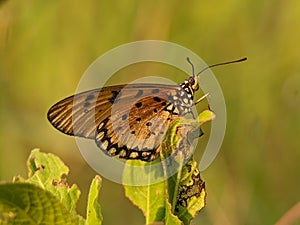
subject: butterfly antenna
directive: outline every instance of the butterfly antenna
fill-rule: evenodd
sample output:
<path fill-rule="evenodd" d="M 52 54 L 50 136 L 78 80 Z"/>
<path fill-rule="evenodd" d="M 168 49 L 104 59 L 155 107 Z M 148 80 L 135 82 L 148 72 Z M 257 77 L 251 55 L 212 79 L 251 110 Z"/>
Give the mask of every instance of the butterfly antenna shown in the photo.
<path fill-rule="evenodd" d="M 186 59 L 189 64 L 190 64 L 192 68 L 192 72 L 194 78 L 195 76 L 195 71 L 194 73 L 195 69 L 194 71 L 194 66 L 189 57 L 186 58 L 188 59 Z"/>
<path fill-rule="evenodd" d="M 245 61 L 247 60 L 246 56 L 245 58 L 243 58 L 236 60 L 226 62 L 214 64 L 206 67 L 196 74 L 196 76 L 198 76 L 202 73 L 208 69 L 210 69 L 210 68 L 222 65 L 233 64 L 231 63 L 236 63 L 240 62 Z M 192 63 L 188 60 L 188 61 L 190 64 Z M 193 70 L 194 72 L 194 69 Z"/>

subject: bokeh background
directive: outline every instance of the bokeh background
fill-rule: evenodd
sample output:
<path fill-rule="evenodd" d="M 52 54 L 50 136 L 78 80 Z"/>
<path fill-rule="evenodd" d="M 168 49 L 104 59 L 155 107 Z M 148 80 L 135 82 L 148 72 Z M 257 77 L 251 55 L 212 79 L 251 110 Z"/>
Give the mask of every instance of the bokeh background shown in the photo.
<path fill-rule="evenodd" d="M 222 88 L 226 100 L 228 116 L 226 136 L 220 152 L 211 166 L 201 174 L 206 183 L 208 195 L 206 208 L 198 215 L 192 224 L 220 224 L 224 225 L 247 224 L 273 224 L 296 203 L 300 200 L 300 138 L 300 29 L 300 0 L 270 0 L 180 1 L 176 0 L 158 1 L 123 0 L 114 2 L 93 0 L 89 1 L 54 0 L 50 1 L 30 0 L 25 1 L 3 0 L 0 3 L 0 94 L 1 98 L 0 125 L 0 180 L 11 180 L 13 176 L 19 174 L 26 176 L 26 161 L 31 149 L 38 147 L 42 151 L 57 154 L 71 169 L 69 183 L 77 183 L 82 192 L 78 211 L 84 215 L 87 189 L 95 173 L 82 158 L 73 138 L 59 133 L 47 121 L 46 114 L 49 107 L 57 101 L 74 93 L 78 82 L 86 69 L 98 56 L 119 45 L 134 41 L 148 39 L 156 39 L 174 42 L 190 49 L 199 55 L 209 64 L 248 56 L 248 62 L 228 66 L 215 68 L 214 72 Z M 104 179 L 100 199 L 104 216 L 104 224 L 128 224 L 137 225 L 144 224 L 143 214 L 125 198 L 122 186 Z M 126 74 L 111 83 L 124 83 L 132 74 Z M 174 76 L 174 81 L 181 82 L 187 75 Z"/>

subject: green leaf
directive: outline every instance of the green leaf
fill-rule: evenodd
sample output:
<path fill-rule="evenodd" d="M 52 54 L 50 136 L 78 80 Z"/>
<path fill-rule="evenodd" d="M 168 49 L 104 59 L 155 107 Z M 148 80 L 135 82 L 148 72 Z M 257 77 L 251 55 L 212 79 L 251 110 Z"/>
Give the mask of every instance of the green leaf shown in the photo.
<path fill-rule="evenodd" d="M 214 118 L 214 113 L 208 110 L 206 110 L 199 115 L 198 120 L 186 120 L 181 119 L 177 120 L 172 123 L 165 139 L 165 144 L 162 145 L 161 157 L 165 158 L 172 153 L 174 161 L 172 163 L 174 167 L 175 163 L 179 171 L 168 179 L 168 191 L 172 205 L 172 211 L 186 225 L 190 224 L 191 221 L 205 205 L 206 193 L 205 188 L 205 184 L 201 179 L 199 170 L 197 168 L 197 163 L 190 154 L 191 142 L 201 134 L 200 126 L 204 123 Z M 165 173 L 168 178 L 169 167 L 165 166 Z M 189 157 L 190 159 L 186 162 Z"/>
<path fill-rule="evenodd" d="M 16 183 L 12 184 L 0 184 L 0 224 L 14 224 L 19 225 L 25 224 L 32 225 L 43 224 L 64 225 L 75 224 L 76 219 L 74 217 L 58 200 L 53 194 L 35 185 L 27 183 Z"/>
<path fill-rule="evenodd" d="M 80 195 L 80 192 L 77 186 L 73 184 L 70 188 L 68 185 L 67 180 L 67 175 L 69 174 L 69 170 L 67 166 L 56 156 L 50 153 L 43 153 L 38 150 L 40 149 L 34 149 L 31 153 L 28 160 L 27 164 L 29 172 L 28 175 L 28 180 L 20 177 L 15 178 L 13 182 L 26 182 L 34 184 L 53 193 L 61 202 L 66 208 L 68 210 L 74 214 L 76 214 L 75 207 Z"/>
<path fill-rule="evenodd" d="M 9 185 L 13 187 L 11 190 L 19 186 L 19 192 L 22 192 L 22 188 L 24 188 L 24 193 L 31 193 L 34 188 L 38 188 L 40 193 L 42 189 L 46 193 L 45 195 L 52 197 L 51 201 L 56 201 L 58 206 L 54 206 L 57 207 L 52 210 L 52 214 L 48 213 L 47 209 L 41 209 L 37 219 L 42 218 L 48 218 L 50 214 L 54 218 L 61 216 L 60 215 L 61 211 L 72 218 L 72 224 L 77 224 L 81 225 L 88 224 L 102 224 L 101 206 L 98 202 L 99 193 L 101 186 L 101 178 L 97 175 L 93 180 L 90 189 L 88 200 L 87 213 L 87 218 L 86 220 L 76 213 L 75 208 L 80 195 L 80 192 L 76 185 L 69 186 L 67 182 L 67 177 L 69 170 L 59 158 L 53 154 L 41 153 L 38 149 L 34 149 L 30 155 L 27 163 L 29 172 L 27 179 L 20 177 L 14 177 L 14 183 Z M 27 205 L 25 211 L 29 208 L 37 206 L 43 204 L 46 206 L 53 203 L 44 201 L 40 203 L 36 201 L 31 201 L 30 196 L 23 199 L 23 196 L 14 198 L 14 195 L 8 193 L 7 198 L 3 198 L 2 205 L 0 209 L 0 222 L 12 221 L 17 224 L 19 220 L 15 220 L 16 216 L 15 212 L 17 212 L 27 220 L 28 215 L 24 215 L 24 210 L 20 209 L 18 204 L 24 205 L 22 200 L 30 199 L 26 203 Z M 56 208 L 59 206 L 65 208 L 57 213 Z M 44 224 L 55 224 L 57 224 L 51 221 L 48 223 L 48 219 Z M 29 224 L 35 224 L 35 217 L 33 221 L 27 223 Z M 61 224 L 70 224 L 66 222 Z M 47 212 L 47 216 L 43 214 Z M 23 224 L 21 221 L 19 224 Z"/>
<path fill-rule="evenodd" d="M 165 180 L 158 182 L 162 175 L 162 168 L 152 166 L 155 163 L 150 163 L 134 160 L 132 161 L 127 161 L 124 171 L 124 183 L 130 184 L 132 185 L 125 185 L 125 195 L 136 205 L 140 208 L 145 216 L 146 220 L 146 224 L 158 224 L 155 222 L 165 222 L 164 224 L 170 224 L 178 225 L 182 224 L 178 219 L 178 218 L 171 213 L 171 206 L 169 202 L 168 203 L 167 184 Z M 140 178 L 148 180 L 148 186 L 147 184 L 140 186 L 134 186 L 140 184 Z"/>
<path fill-rule="evenodd" d="M 214 112 L 213 112 L 209 110 L 205 110 L 198 115 L 198 120 L 200 124 L 198 125 L 201 125 L 206 122 L 213 120 L 215 117 L 215 116 Z"/>
<path fill-rule="evenodd" d="M 164 225 L 181 225 L 182 223 L 177 216 L 172 213 L 172 207 L 170 203 L 168 202 L 170 201 L 166 201 L 166 210 L 164 222 Z M 166 199 L 168 199 L 168 196 L 166 196 Z"/>
<path fill-rule="evenodd" d="M 98 201 L 99 194 L 101 187 L 102 181 L 100 176 L 96 176 L 93 180 L 91 185 L 90 188 L 88 198 L 87 212 L 86 225 L 94 225 L 98 224 L 101 225 L 103 220 L 103 218 L 101 212 L 101 207 Z"/>
<path fill-rule="evenodd" d="M 215 114 L 210 110 L 206 110 L 199 114 L 197 119 L 190 119 L 180 118 L 176 120 L 170 125 L 163 142 L 162 147 L 162 153 L 164 158 L 167 158 L 171 154 L 179 150 L 178 152 L 182 152 L 184 157 L 187 159 L 191 157 L 190 152 L 191 142 L 192 144 L 193 140 L 199 137 L 203 134 L 201 127 L 204 123 L 210 121 L 215 118 Z M 173 156 L 176 158 L 176 155 Z M 181 158 L 178 159 L 181 160 Z"/>
<path fill-rule="evenodd" d="M 173 157 L 172 167 L 177 166 L 177 174 L 170 176 L 169 167 L 165 165 L 165 171 L 166 177 L 171 177 L 168 180 L 168 190 L 170 201 L 172 204 L 172 213 L 178 216 L 178 218 L 186 224 L 190 224 L 191 221 L 205 205 L 206 197 L 205 182 L 202 181 L 199 170 L 197 168 L 197 163 L 191 155 L 190 148 L 193 142 L 193 140 L 203 134 L 200 126 L 204 123 L 214 119 L 215 115 L 212 111 L 206 110 L 199 114 L 197 120 L 189 119 L 179 119 L 173 122 L 168 130 L 165 140 L 165 144 L 162 145 L 161 158 L 167 158 L 171 153 Z"/>
<path fill-rule="evenodd" d="M 182 168 L 182 170 L 177 173 L 177 175 L 172 176 L 169 180 L 169 193 L 174 195 L 170 198 L 173 200 L 172 208 L 174 209 L 174 214 L 178 216 L 186 225 L 190 224 L 190 222 L 205 205 L 206 197 L 205 182 L 203 182 L 200 176 L 200 173 L 197 167 L 197 162 L 191 158 Z"/>
<path fill-rule="evenodd" d="M 204 123 L 213 119 L 215 115 L 212 111 L 206 110 L 199 114 L 197 120 L 187 119 L 178 119 L 171 124 L 161 145 L 161 159 L 165 159 L 172 154 L 173 160 L 168 162 L 164 161 L 160 164 L 155 161 L 150 163 L 138 161 L 127 161 L 124 172 L 123 180 L 125 184 L 131 184 L 125 186 L 125 194 L 130 200 L 142 210 L 146 218 L 146 224 L 151 224 L 161 222 L 165 224 L 182 224 L 182 222 L 187 225 L 205 205 L 205 200 L 206 196 L 205 185 L 200 176 L 200 173 L 197 168 L 197 163 L 192 159 L 190 151 L 191 144 L 193 140 L 202 134 L 200 126 Z M 170 167 L 176 168 L 178 172 L 174 175 L 170 176 Z M 173 165 L 171 167 L 165 164 Z"/>

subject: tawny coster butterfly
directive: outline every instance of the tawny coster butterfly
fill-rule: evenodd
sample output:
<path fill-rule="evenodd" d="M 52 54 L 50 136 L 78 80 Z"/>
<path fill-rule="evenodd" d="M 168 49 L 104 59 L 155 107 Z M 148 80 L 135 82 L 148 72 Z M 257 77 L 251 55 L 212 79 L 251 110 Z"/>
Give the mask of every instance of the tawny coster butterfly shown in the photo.
<path fill-rule="evenodd" d="M 156 84 L 149 84 L 145 83 L 109 86 L 84 92 L 71 96 L 60 101 L 51 107 L 48 112 L 48 119 L 53 126 L 60 131 L 66 134 L 95 140 L 97 146 L 107 154 L 111 156 L 118 156 L 125 159 L 139 159 L 145 161 L 151 161 L 159 157 L 160 146 L 164 136 L 170 124 L 178 118 L 192 113 L 192 106 L 200 102 L 203 98 L 194 101 L 194 94 L 199 88 L 199 75 L 204 71 L 215 66 L 244 61 L 246 58 L 228 62 L 215 64 L 202 69 L 199 73 L 195 74 L 193 65 L 188 58 L 186 59 L 192 66 L 193 75 L 178 85 Z M 128 104 L 133 101 L 135 104 Z"/>

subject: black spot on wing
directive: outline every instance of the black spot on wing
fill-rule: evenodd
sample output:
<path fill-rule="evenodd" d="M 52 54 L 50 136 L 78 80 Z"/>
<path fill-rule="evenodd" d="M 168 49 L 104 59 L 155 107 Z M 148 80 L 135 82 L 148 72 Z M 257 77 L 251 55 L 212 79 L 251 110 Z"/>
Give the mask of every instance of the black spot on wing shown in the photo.
<path fill-rule="evenodd" d="M 142 102 L 139 102 L 134 105 L 138 108 L 140 108 L 142 106 Z"/>
<path fill-rule="evenodd" d="M 152 92 L 154 94 L 158 93 L 159 91 L 159 89 L 153 89 Z"/>
<path fill-rule="evenodd" d="M 123 122 L 125 120 L 126 120 L 128 116 L 126 115 L 128 114 L 124 114 L 122 117 Z"/>
<path fill-rule="evenodd" d="M 121 95 L 119 91 L 117 91 L 114 90 L 110 92 L 114 95 L 109 99 L 109 102 L 113 104 L 119 101 L 120 97 L 120 95 Z"/>
<path fill-rule="evenodd" d="M 95 97 L 95 95 L 91 94 L 90 94 L 86 97 L 85 101 L 89 101 L 94 99 Z"/>
<path fill-rule="evenodd" d="M 142 96 L 143 94 L 143 90 L 139 90 L 135 96 L 135 98 L 138 98 Z"/>
<path fill-rule="evenodd" d="M 85 109 L 86 108 L 90 106 L 92 104 L 90 102 L 86 101 L 84 104 Z"/>
<path fill-rule="evenodd" d="M 157 102 L 161 102 L 161 99 L 158 97 L 154 97 L 153 100 Z"/>

